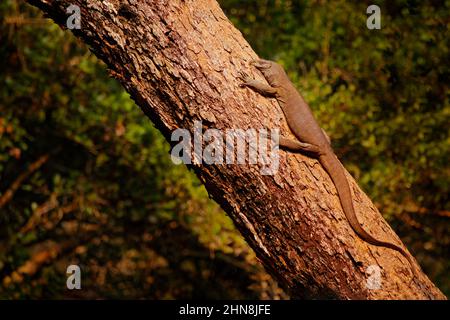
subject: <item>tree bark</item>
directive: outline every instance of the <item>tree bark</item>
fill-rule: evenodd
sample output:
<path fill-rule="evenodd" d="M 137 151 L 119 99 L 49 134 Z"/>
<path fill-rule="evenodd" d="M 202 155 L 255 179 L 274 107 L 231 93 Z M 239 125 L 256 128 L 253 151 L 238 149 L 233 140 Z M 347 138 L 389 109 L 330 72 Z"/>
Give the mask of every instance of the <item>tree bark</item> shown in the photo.
<path fill-rule="evenodd" d="M 243 71 L 259 80 L 263 77 L 248 63 L 258 57 L 238 30 L 232 25 L 215 0 L 62 0 L 28 0 L 60 25 L 65 26 L 67 17 L 66 8 L 77 4 L 81 9 L 81 30 L 74 30 L 74 34 L 90 45 L 93 52 L 106 63 L 112 75 L 120 81 L 138 105 L 170 142 L 171 132 L 178 128 L 185 128 L 192 131 L 194 121 L 202 121 L 204 128 L 228 129 L 233 128 L 280 128 L 282 134 L 287 135 L 289 131 L 276 101 L 262 97 L 247 89 L 240 88 L 239 72 Z M 334 187 L 330 179 L 317 161 L 302 155 L 280 151 L 280 167 L 275 175 L 261 175 L 258 165 L 191 165 L 211 195 L 231 217 L 235 224 L 267 269 L 293 298 L 370 299 L 446 299 L 423 272 L 411 282 L 410 268 L 404 257 L 392 250 L 369 245 L 357 237 L 350 227 L 343 213 Z M 352 177 L 347 173 L 353 194 L 355 208 L 362 226 L 377 238 L 403 245 L 369 199 L 359 188 Z M 369 271 L 372 265 L 379 266 L 381 273 L 381 288 L 368 289 Z"/>

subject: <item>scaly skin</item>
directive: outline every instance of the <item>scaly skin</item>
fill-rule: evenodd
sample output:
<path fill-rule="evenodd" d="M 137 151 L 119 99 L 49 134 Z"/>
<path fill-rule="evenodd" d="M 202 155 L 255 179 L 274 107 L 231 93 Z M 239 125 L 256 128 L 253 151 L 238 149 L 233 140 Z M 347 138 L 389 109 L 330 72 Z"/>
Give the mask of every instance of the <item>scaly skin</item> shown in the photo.
<path fill-rule="evenodd" d="M 368 243 L 373 245 L 392 249 L 403 255 L 408 261 L 414 274 L 417 275 L 411 256 L 407 254 L 405 250 L 395 244 L 378 240 L 363 229 L 358 221 L 353 205 L 350 188 L 344 172 L 344 168 L 334 153 L 325 132 L 320 127 L 314 117 L 310 108 L 288 78 L 283 68 L 275 62 L 260 59 L 252 63 L 256 68 L 260 70 L 266 79 L 268 84 L 263 83 L 250 78 L 243 73 L 241 75 L 243 81 L 242 86 L 250 88 L 266 96 L 275 97 L 283 111 L 288 125 L 298 141 L 280 137 L 280 147 L 293 151 L 298 151 L 307 153 L 318 159 L 320 163 L 332 180 L 335 186 L 345 215 L 351 227 L 358 236 Z"/>

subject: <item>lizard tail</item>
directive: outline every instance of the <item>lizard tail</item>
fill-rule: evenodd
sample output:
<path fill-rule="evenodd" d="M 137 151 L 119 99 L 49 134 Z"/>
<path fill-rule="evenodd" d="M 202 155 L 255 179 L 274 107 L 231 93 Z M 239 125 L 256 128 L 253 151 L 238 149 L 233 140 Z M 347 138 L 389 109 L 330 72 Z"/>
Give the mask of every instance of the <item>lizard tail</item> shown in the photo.
<path fill-rule="evenodd" d="M 354 208 L 349 184 L 345 175 L 343 167 L 337 157 L 331 152 L 320 156 L 319 161 L 331 178 L 335 186 L 345 215 L 351 227 L 359 237 L 368 243 L 373 245 L 392 249 L 403 255 L 408 261 L 411 267 L 413 275 L 417 277 L 417 273 L 414 267 L 414 262 L 411 256 L 402 248 L 395 244 L 379 240 L 372 236 L 367 231 L 363 229 L 358 220 Z"/>

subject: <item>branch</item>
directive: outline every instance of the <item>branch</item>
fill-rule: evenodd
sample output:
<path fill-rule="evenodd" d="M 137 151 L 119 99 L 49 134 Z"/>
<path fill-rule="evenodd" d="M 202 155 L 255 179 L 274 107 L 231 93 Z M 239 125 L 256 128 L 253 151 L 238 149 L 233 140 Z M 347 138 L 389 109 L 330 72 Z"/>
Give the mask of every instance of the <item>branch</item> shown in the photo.
<path fill-rule="evenodd" d="M 49 154 L 45 154 L 29 165 L 26 170 L 19 175 L 5 192 L 0 198 L 0 209 L 2 209 L 12 198 L 15 193 L 25 180 L 41 167 L 43 164 L 47 162 L 49 158 Z"/>

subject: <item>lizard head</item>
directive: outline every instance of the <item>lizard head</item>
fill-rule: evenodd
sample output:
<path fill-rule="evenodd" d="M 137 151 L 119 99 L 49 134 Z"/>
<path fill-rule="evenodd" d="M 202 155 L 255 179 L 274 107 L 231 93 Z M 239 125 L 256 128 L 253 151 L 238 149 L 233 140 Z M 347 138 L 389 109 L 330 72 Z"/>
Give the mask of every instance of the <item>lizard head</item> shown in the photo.
<path fill-rule="evenodd" d="M 261 71 L 268 82 L 272 87 L 280 87 L 283 81 L 287 76 L 282 66 L 275 62 L 262 59 L 258 59 L 260 60 L 253 61 L 251 64 Z"/>

